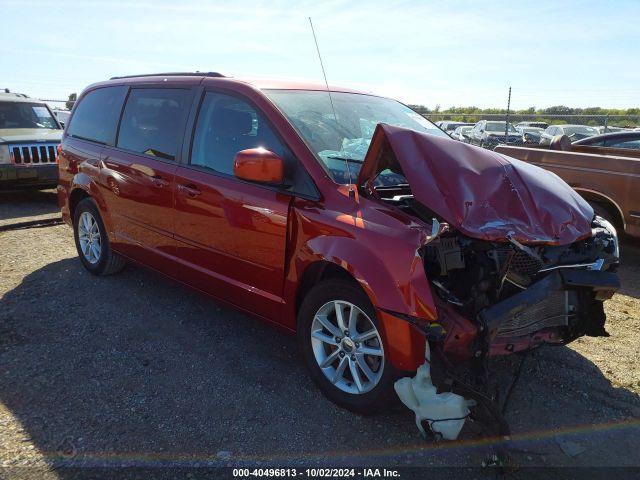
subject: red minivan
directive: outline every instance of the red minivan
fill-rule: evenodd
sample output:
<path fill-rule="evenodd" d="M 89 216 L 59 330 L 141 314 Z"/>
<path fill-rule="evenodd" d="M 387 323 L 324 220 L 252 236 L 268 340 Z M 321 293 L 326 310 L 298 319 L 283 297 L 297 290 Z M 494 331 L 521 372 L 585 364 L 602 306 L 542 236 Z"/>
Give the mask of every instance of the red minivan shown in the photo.
<path fill-rule="evenodd" d="M 450 369 L 466 363 L 484 368 L 489 357 L 528 350 L 543 344 L 563 345 L 583 335 L 605 335 L 603 303 L 617 288 L 618 243 L 615 229 L 554 174 L 508 157 L 453 140 L 426 119 L 395 100 L 340 88 L 268 81 L 250 82 L 211 73 L 173 73 L 114 78 L 88 87 L 80 96 L 64 133 L 59 160 L 59 201 L 64 220 L 73 226 L 80 262 L 94 275 L 116 274 L 129 259 L 296 333 L 302 355 L 315 381 L 329 398 L 353 411 L 370 412 L 394 399 L 393 382 L 424 363 L 427 344 Z"/>

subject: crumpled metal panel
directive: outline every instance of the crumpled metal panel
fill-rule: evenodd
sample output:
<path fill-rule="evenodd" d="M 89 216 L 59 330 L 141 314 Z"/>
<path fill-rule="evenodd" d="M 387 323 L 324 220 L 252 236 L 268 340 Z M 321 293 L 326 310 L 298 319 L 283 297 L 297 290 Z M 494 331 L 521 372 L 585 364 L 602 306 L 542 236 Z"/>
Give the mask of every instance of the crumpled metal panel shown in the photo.
<path fill-rule="evenodd" d="M 467 236 L 490 241 L 505 241 L 508 235 L 522 243 L 540 243 L 554 245 L 570 244 L 591 234 L 591 223 L 594 214 L 589 204 L 555 174 L 524 162 L 481 148 L 460 142 L 385 124 L 378 124 L 358 179 L 358 185 L 371 190 L 376 176 L 385 169 L 403 172 L 410 185 L 415 198 Z"/>

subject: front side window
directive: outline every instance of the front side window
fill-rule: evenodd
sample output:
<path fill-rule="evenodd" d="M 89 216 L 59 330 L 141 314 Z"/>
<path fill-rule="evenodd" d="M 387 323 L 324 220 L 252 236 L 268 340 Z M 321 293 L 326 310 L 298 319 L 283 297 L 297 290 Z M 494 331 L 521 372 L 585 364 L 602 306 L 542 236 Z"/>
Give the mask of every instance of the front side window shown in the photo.
<path fill-rule="evenodd" d="M 266 95 L 277 105 L 308 145 L 319 160 L 326 166 L 334 181 L 341 183 L 349 183 L 349 178 L 345 161 L 349 163 L 348 171 L 351 175 L 351 182 L 356 180 L 377 124 L 382 123 L 407 128 L 445 138 L 450 137 L 434 124 L 406 106 L 394 100 L 370 95 L 336 92 L 331 93 L 333 109 L 327 91 L 289 90 L 265 90 Z M 387 183 L 385 176 L 397 174 L 382 172 L 380 176 L 383 183 Z M 396 182 L 389 177 L 389 182 Z"/>
<path fill-rule="evenodd" d="M 127 100 L 122 119 L 118 136 L 117 146 L 130 151 L 166 160 L 175 160 L 183 138 L 186 121 L 191 104 L 192 91 L 183 89 L 165 89 L 139 88 L 131 91 Z"/>
<path fill-rule="evenodd" d="M 0 102 L 0 129 L 16 129 L 20 128 L 27 129 L 35 128 L 48 129 L 59 129 L 58 125 L 46 105 L 39 103 L 15 102 Z"/>
<path fill-rule="evenodd" d="M 201 106 L 194 135 L 191 159 L 191 165 L 203 167 L 228 175 L 233 175 L 233 167 L 236 154 L 241 150 L 262 147 L 273 152 L 282 158 L 287 157 L 284 146 L 273 132 L 261 113 L 245 101 L 230 95 L 211 92 L 207 92 Z"/>
<path fill-rule="evenodd" d="M 114 144 L 118 120 L 127 90 L 124 86 L 98 88 L 85 95 L 74 110 L 70 124 L 67 131 L 70 136 L 109 145 Z"/>

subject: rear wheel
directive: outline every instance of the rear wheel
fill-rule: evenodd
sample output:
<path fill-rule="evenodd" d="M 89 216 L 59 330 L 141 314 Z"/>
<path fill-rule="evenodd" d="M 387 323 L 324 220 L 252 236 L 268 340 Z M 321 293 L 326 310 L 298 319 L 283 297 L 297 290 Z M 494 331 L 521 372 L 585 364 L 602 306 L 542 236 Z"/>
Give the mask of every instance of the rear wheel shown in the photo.
<path fill-rule="evenodd" d="M 386 360 L 384 343 L 374 309 L 365 293 L 356 285 L 348 281 L 329 280 L 316 285 L 308 294 L 301 305 L 298 317 L 298 342 L 304 359 L 313 379 L 329 399 L 350 410 L 360 413 L 372 413 L 387 406 L 396 399 L 393 384 L 398 375 L 397 370 Z"/>
<path fill-rule="evenodd" d="M 73 222 L 75 243 L 81 262 L 88 271 L 95 275 L 107 275 L 119 272 L 125 265 L 125 260 L 120 256 L 111 250 L 107 233 L 98 209 L 93 199 L 86 198 L 79 202 L 75 209 Z"/>

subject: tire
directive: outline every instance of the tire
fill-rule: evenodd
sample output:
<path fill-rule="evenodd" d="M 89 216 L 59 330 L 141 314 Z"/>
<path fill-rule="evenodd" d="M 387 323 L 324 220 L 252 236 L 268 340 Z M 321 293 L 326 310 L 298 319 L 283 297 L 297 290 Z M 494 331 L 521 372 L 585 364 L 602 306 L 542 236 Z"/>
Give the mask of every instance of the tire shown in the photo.
<path fill-rule="evenodd" d="M 75 244 L 80 259 L 83 265 L 90 273 L 100 276 L 114 274 L 122 270 L 127 262 L 111 249 L 107 232 L 96 204 L 92 198 L 85 198 L 79 202 L 75 209 L 73 223 Z M 90 231 L 90 245 L 96 246 L 87 248 L 87 231 Z"/>
<path fill-rule="evenodd" d="M 297 337 L 300 350 L 312 378 L 327 398 L 339 405 L 351 411 L 362 414 L 371 414 L 384 409 L 398 401 L 392 384 L 401 375 L 386 358 L 384 353 L 389 351 L 380 332 L 379 324 L 374 308 L 366 294 L 354 283 L 342 280 L 329 280 L 320 283 L 311 289 L 304 299 L 299 310 L 297 325 Z M 338 326 L 335 302 L 341 307 L 346 322 L 352 307 L 356 307 L 355 331 L 340 332 L 335 330 Z M 325 319 L 330 321 L 335 329 L 329 330 L 317 318 L 321 312 L 328 312 Z M 336 378 L 342 362 L 345 364 L 340 381 L 330 381 L 329 376 Z M 320 364 L 323 357 L 328 361 L 337 354 L 335 361 L 323 369 Z M 360 341 L 364 332 L 371 334 L 375 329 L 377 336 Z M 361 382 L 356 382 L 353 372 L 354 367 Z M 313 331 L 317 335 L 322 336 L 323 341 L 311 335 Z M 337 337 L 330 332 L 342 335 L 340 341 L 336 342 Z M 331 338 L 334 344 L 324 343 Z M 376 352 L 373 356 L 363 352 Z"/>

